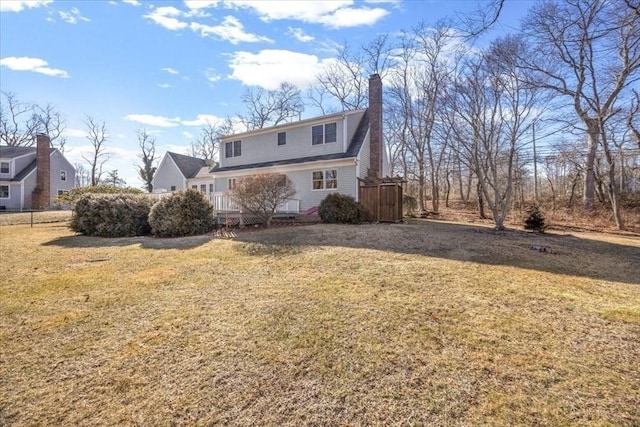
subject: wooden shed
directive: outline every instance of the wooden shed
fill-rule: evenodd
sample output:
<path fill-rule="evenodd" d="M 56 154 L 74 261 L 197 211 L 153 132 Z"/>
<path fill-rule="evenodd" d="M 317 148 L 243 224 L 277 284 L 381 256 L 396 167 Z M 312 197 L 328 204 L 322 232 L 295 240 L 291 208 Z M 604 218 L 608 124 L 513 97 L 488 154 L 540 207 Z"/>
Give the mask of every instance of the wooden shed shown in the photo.
<path fill-rule="evenodd" d="M 402 221 L 403 213 L 402 205 L 403 195 L 403 180 L 400 178 L 388 178 L 379 179 L 358 179 L 358 200 L 364 206 L 365 212 L 365 218 L 368 221 L 383 222 L 398 222 Z"/>

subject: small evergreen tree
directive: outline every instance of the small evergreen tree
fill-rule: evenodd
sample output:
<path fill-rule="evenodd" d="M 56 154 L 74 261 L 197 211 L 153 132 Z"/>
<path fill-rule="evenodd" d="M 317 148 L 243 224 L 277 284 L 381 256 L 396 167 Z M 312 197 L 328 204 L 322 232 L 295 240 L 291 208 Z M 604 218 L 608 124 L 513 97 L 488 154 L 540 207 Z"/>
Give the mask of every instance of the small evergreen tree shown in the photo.
<path fill-rule="evenodd" d="M 537 231 L 538 232 L 543 233 L 547 226 L 545 223 L 544 215 L 543 215 L 538 206 L 533 206 L 526 210 L 528 215 L 524 221 L 524 228 L 527 230 Z"/>

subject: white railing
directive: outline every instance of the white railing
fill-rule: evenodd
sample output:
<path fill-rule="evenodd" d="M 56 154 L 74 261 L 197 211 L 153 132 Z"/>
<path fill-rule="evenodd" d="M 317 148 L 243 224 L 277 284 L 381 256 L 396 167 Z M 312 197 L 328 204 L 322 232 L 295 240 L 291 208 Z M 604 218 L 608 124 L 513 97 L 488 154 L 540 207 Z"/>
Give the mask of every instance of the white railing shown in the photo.
<path fill-rule="evenodd" d="M 241 211 L 241 207 L 233 201 L 233 199 L 224 193 L 213 193 L 208 196 L 211 204 L 213 207 L 214 211 L 220 212 L 231 211 Z M 276 213 L 300 213 L 300 200 L 294 199 L 290 199 L 278 205 Z"/>

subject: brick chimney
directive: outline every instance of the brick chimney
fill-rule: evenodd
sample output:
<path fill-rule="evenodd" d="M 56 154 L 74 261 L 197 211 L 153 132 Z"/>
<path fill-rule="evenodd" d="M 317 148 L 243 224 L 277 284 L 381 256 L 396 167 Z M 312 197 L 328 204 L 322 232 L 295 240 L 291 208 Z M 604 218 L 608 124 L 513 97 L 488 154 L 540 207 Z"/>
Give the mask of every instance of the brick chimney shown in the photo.
<path fill-rule="evenodd" d="M 51 145 L 49 137 L 43 134 L 37 134 L 36 139 L 36 186 L 32 194 L 32 208 L 38 210 L 48 209 L 50 206 L 50 179 L 51 175 L 50 156 L 51 154 L 50 149 Z"/>
<path fill-rule="evenodd" d="M 382 86 L 381 77 L 377 74 L 372 74 L 369 79 L 369 109 L 368 113 L 369 117 L 370 135 L 370 167 L 368 173 L 369 177 L 374 178 L 382 178 L 383 152 L 383 135 L 382 130 L 383 116 L 382 93 Z"/>

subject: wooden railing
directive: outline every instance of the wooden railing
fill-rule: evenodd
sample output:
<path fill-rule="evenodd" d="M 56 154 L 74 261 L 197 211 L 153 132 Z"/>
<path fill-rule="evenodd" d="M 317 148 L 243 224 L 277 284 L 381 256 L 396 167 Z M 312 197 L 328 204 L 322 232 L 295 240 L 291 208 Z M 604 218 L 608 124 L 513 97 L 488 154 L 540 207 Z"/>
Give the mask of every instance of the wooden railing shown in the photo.
<path fill-rule="evenodd" d="M 242 211 L 241 207 L 233 201 L 233 199 L 224 193 L 215 193 L 208 195 L 210 202 L 215 212 L 227 212 L 231 211 L 238 212 Z M 300 213 L 300 200 L 294 199 L 290 199 L 277 206 L 277 213 Z"/>

